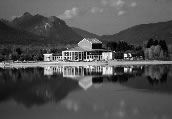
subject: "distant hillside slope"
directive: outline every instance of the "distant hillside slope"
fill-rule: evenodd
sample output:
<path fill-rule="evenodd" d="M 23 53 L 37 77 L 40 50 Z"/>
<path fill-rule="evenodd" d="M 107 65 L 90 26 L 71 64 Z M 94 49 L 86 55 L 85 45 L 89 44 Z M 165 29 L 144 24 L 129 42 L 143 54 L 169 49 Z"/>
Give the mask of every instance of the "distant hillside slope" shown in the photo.
<path fill-rule="evenodd" d="M 73 30 L 79 35 L 85 38 L 95 38 L 99 39 L 101 37 L 93 33 L 91 33 L 85 30 L 79 29 L 81 28 L 72 27 Z"/>
<path fill-rule="evenodd" d="M 82 37 L 76 33 L 62 20 L 54 16 L 48 18 L 38 14 L 36 15 L 31 15 L 30 13 L 26 12 L 20 17 L 15 18 L 12 22 L 16 28 L 19 28 L 37 35 L 46 37 L 47 39 L 52 41 L 57 44 L 59 43 L 66 44 L 71 44 L 76 43 L 82 39 Z"/>
<path fill-rule="evenodd" d="M 0 45 L 10 45 L 8 44 L 16 45 L 14 44 L 19 45 L 38 45 L 45 44 L 47 43 L 47 39 L 44 37 L 39 36 L 29 33 L 25 31 L 19 30 L 11 27 L 0 21 Z"/>
<path fill-rule="evenodd" d="M 108 42 L 109 41 L 118 41 L 120 40 L 125 41 L 132 44 L 141 44 L 148 40 L 148 39 L 153 38 L 159 40 L 166 40 L 166 42 L 172 44 L 172 21 L 170 21 L 166 22 L 154 23 L 148 24 L 144 24 L 135 26 L 125 30 L 113 35 L 105 35 L 101 37 L 101 40 L 104 41 Z"/>

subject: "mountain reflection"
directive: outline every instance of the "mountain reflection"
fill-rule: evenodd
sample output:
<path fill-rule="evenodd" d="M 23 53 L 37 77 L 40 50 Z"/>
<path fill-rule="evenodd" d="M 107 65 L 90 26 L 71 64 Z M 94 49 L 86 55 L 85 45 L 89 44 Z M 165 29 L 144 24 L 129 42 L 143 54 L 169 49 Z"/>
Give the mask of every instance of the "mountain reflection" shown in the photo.
<path fill-rule="evenodd" d="M 30 107 L 34 105 L 41 105 L 46 103 L 50 101 L 57 102 L 58 102 L 63 99 L 68 95 L 68 93 L 74 90 L 79 89 L 78 83 L 76 81 L 68 79 L 63 78 L 61 75 L 55 76 L 50 77 L 52 78 L 48 78 L 43 75 L 44 73 L 44 69 L 42 68 L 31 68 L 21 69 L 17 69 L 13 68 L 15 69 L 10 69 L 0 70 L 0 101 L 5 101 L 11 99 L 15 100 L 16 102 L 24 104 L 26 107 Z"/>
<path fill-rule="evenodd" d="M 0 68 L 0 102 L 12 99 L 19 103 L 24 104 L 27 108 L 31 107 L 35 105 L 41 105 L 45 104 L 49 102 L 53 102 L 57 103 L 63 100 L 67 95 L 73 91 L 82 89 L 87 90 L 93 86 L 99 84 L 114 83 L 118 83 L 121 85 L 135 89 L 146 89 L 152 91 L 159 92 L 172 93 L 172 89 L 171 87 L 172 81 L 169 79 L 172 75 L 172 65 L 156 65 L 140 66 L 134 66 L 116 66 L 118 67 L 103 66 L 49 66 L 34 68 L 18 68 L 20 69 L 14 68 L 4 69 Z"/>

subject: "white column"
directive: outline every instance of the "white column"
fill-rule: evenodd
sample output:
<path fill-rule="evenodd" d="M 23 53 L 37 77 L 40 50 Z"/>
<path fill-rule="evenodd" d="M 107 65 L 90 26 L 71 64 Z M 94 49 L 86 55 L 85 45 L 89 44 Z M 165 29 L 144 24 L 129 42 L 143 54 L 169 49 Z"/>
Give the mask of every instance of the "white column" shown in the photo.
<path fill-rule="evenodd" d="M 82 59 L 82 51 L 81 53 L 81 61 Z"/>
<path fill-rule="evenodd" d="M 87 59 L 87 52 L 85 53 L 86 55 L 86 61 Z"/>

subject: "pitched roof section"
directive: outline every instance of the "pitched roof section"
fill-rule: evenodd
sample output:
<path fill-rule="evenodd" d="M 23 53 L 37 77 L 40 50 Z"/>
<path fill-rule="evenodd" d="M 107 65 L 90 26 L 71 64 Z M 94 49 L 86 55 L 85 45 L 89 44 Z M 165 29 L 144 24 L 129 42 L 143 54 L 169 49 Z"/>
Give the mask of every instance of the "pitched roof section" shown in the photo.
<path fill-rule="evenodd" d="M 78 47 L 73 47 L 75 48 L 72 48 L 64 51 L 73 51 L 78 52 L 91 51 L 107 51 L 109 50 L 101 49 L 91 49 Z"/>
<path fill-rule="evenodd" d="M 101 41 L 95 38 L 83 38 L 86 40 L 90 42 L 91 43 L 103 43 Z"/>
<path fill-rule="evenodd" d="M 72 48 L 64 51 L 87 51 L 87 50 L 80 47 L 76 47 Z"/>

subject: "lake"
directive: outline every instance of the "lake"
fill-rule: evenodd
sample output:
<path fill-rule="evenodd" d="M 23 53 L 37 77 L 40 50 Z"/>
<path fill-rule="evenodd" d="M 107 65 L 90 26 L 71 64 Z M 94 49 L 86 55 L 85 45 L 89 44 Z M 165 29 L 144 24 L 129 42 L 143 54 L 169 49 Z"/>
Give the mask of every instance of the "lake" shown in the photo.
<path fill-rule="evenodd" d="M 115 66 L 112 67 L 104 65 L 106 66 L 75 66 L 49 66 L 33 68 L 32 67 L 28 68 L 24 67 L 18 68 L 13 67 L 0 68 L 0 119 L 172 119 L 172 65 L 153 65 Z"/>

